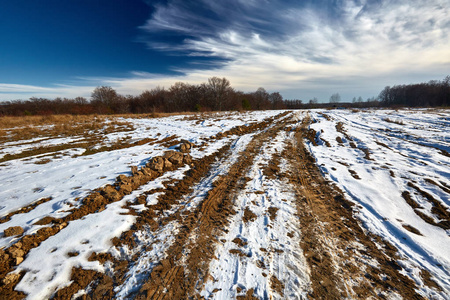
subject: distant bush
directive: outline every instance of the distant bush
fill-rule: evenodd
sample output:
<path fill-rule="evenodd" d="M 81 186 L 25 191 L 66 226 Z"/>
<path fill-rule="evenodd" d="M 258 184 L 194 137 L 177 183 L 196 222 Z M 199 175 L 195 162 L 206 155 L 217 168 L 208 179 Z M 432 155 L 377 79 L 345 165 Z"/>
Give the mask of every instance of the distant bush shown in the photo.
<path fill-rule="evenodd" d="M 242 101 L 242 108 L 245 110 L 250 110 L 251 108 L 250 102 L 245 98 Z"/>

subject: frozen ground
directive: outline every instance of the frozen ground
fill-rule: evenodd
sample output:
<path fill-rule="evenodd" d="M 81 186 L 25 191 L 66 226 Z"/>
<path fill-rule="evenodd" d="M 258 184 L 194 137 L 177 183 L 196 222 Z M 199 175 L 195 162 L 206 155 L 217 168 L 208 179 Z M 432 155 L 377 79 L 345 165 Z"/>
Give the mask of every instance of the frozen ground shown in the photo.
<path fill-rule="evenodd" d="M 279 117 L 280 111 L 216 114 L 205 117 L 189 115 L 155 119 L 120 119 L 133 125 L 134 130 L 111 132 L 102 137 L 102 143 L 92 147 L 99 149 L 123 139 L 130 143 L 147 141 L 141 145 L 83 155 L 84 149 L 66 147 L 64 155 L 53 157 L 47 164 L 36 164 L 42 157 L 38 155 L 10 160 L 0 165 L 0 218 L 14 214 L 0 223 L 0 248 L 6 251 L 19 240 L 53 224 L 35 225 L 45 217 L 63 218 L 82 205 L 82 200 L 96 189 L 115 182 L 117 175 L 131 176 L 130 166 L 144 167 L 150 159 L 176 149 L 176 145 L 184 139 L 195 144 L 189 153 L 196 162 L 167 172 L 100 210 L 69 222 L 61 230 L 30 249 L 10 274 L 22 274 L 12 288 L 26 294 L 28 299 L 46 299 L 62 288 L 72 285 L 71 273 L 74 267 L 112 275 L 115 271 L 113 263 L 88 260 L 93 253 L 108 253 L 117 260 L 128 260 L 128 264 L 123 281 L 111 288 L 116 298 L 127 299 L 140 293 L 152 277 L 153 269 L 171 256 L 187 222 L 193 218 L 200 223 L 203 219 L 193 215 L 202 209 L 203 202 L 244 157 L 249 160 L 242 171 L 247 181 L 243 188 L 228 187 L 223 197 L 232 197 L 232 213 L 223 227 L 214 225 L 225 232 L 213 241 L 212 259 L 206 263 L 208 278 L 197 278 L 196 292 L 207 298 L 228 299 L 251 294 L 260 299 L 304 299 L 310 297 L 314 279 L 310 277 L 311 266 L 300 246 L 303 236 L 301 223 L 297 213 L 299 199 L 292 182 L 281 176 L 293 168 L 281 154 L 294 137 L 294 131 L 308 115 L 314 122 L 308 126 L 315 131 L 315 146 L 310 140 L 305 142 L 325 178 L 337 184 L 348 200 L 355 204 L 355 215 L 366 232 L 382 237 L 397 249 L 400 272 L 413 280 L 418 294 L 433 299 L 449 299 L 450 289 L 450 129 L 450 112 L 445 110 L 356 111 L 344 110 L 315 110 L 289 113 Z M 209 171 L 186 189 L 170 208 L 157 211 L 151 221 L 160 226 L 155 230 L 149 225 L 134 232 L 134 248 L 129 245 L 115 246 L 111 240 L 132 229 L 140 213 L 153 211 L 168 188 L 185 179 L 211 155 L 218 157 L 206 166 Z M 0 147 L 0 155 L 15 154 L 37 147 L 75 144 L 83 138 L 79 136 L 66 137 L 50 136 L 6 143 Z M 240 129 L 234 134 L 220 135 L 236 127 L 262 123 L 268 118 L 277 116 L 274 121 L 246 132 Z M 179 254 L 180 259 L 172 268 L 179 267 L 189 258 L 191 248 L 185 246 Z M 6 237 L 2 231 L 15 226 L 23 227 L 24 234 Z M 283 125 L 265 141 L 261 141 L 259 135 L 279 124 Z M 422 273 L 425 269 L 439 288 L 429 286 Z M 91 284 L 76 291 L 78 295 L 89 294 L 94 291 Z M 48 200 L 22 214 L 20 210 L 42 199 Z M 278 165 L 273 177 L 265 172 L 267 165 Z M 197 237 L 193 230 L 186 245 L 195 243 Z M 245 155 L 246 148 L 256 149 L 253 155 Z M 145 203 L 135 204 L 138 197 L 145 197 Z M 261 148 L 250 147 L 256 141 L 262 144 Z M 168 284 L 165 293 L 171 290 Z"/>
<path fill-rule="evenodd" d="M 309 147 L 324 175 L 334 181 L 359 208 L 358 216 L 367 230 L 385 238 L 398 249 L 402 258 L 400 262 L 406 273 L 419 283 L 423 283 L 417 267 L 424 268 L 434 275 L 435 280 L 450 293 L 450 229 L 448 217 L 450 202 L 449 186 L 450 172 L 450 129 L 450 113 L 446 111 L 425 111 L 409 110 L 399 111 L 371 110 L 356 112 L 345 110 L 332 111 L 312 111 L 311 116 L 317 122 L 310 126 L 317 132 L 318 147 L 309 143 Z M 406 190 L 409 194 L 414 207 L 407 203 L 402 195 Z M 434 213 L 433 209 L 438 202 L 446 212 Z M 418 215 L 417 210 L 431 219 L 436 224 L 431 224 Z M 433 291 L 422 285 L 425 294 L 434 295 Z M 339 123 L 343 126 L 341 131 L 336 127 Z"/>

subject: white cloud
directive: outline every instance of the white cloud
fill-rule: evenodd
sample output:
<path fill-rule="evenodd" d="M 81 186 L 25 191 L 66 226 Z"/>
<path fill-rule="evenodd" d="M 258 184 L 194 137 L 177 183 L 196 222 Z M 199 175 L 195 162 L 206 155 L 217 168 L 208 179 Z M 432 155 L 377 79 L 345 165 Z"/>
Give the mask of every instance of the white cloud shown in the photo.
<path fill-rule="evenodd" d="M 448 35 L 450 28 L 450 5 L 447 0 L 413 1 L 341 1 L 341 7 L 320 7 L 312 5 L 288 6 L 279 2 L 249 2 L 231 1 L 227 3 L 204 1 L 201 5 L 205 11 L 200 15 L 195 14 L 198 7 L 191 9 L 181 0 L 172 0 L 165 6 L 158 6 L 154 15 L 142 28 L 152 33 L 174 32 L 189 35 L 181 44 L 155 44 L 150 40 L 147 45 L 166 51 L 181 51 L 186 54 L 226 58 L 217 68 L 208 70 L 182 69 L 175 70 L 185 75 L 171 76 L 132 71 L 130 78 L 90 78 L 82 90 L 85 95 L 97 85 L 111 85 L 123 94 L 136 94 L 159 85 L 167 87 L 178 81 L 188 82 L 193 84 L 204 82 L 211 76 L 226 76 L 235 88 L 246 91 L 252 91 L 261 86 L 269 90 L 281 91 L 285 97 L 296 97 L 306 100 L 314 96 L 327 100 L 331 93 L 340 92 L 344 100 L 360 95 L 365 97 L 375 95 L 386 85 L 441 79 L 447 75 L 450 68 L 450 39 Z M 39 87 L 22 87 L 28 92 L 47 92 L 51 94 L 76 92 L 77 87 L 59 87 L 41 91 Z M 0 94 L 5 91 L 13 94 L 21 88 L 0 84 Z M 216 20 L 214 15 L 222 18 Z"/>
<path fill-rule="evenodd" d="M 0 101 L 19 100 L 24 100 L 28 99 L 32 97 L 43 97 L 52 99 L 54 98 L 61 97 L 72 98 L 80 96 L 85 97 L 89 97 L 95 86 L 61 85 L 56 85 L 52 87 L 45 87 L 29 85 L 15 84 L 0 84 Z"/>

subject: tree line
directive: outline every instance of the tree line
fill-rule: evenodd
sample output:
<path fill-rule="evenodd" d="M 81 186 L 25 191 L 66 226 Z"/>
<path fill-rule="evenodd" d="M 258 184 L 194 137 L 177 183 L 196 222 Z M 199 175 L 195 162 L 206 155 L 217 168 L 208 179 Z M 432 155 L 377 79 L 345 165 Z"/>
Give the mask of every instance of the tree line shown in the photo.
<path fill-rule="evenodd" d="M 50 99 L 33 97 L 28 100 L 17 100 L 0 103 L 0 116 L 6 116 L 64 114 L 123 114 L 189 112 L 244 110 L 254 110 L 283 109 L 287 108 L 285 101 L 279 92 L 268 93 L 264 88 L 258 88 L 255 92 L 245 93 L 232 88 L 227 78 L 211 77 L 208 82 L 196 85 L 181 82 L 177 82 L 167 89 L 159 87 L 147 90 L 136 96 L 128 95 L 121 95 L 110 86 L 99 86 L 94 89 L 89 100 L 83 97 L 78 97 L 73 99 L 63 98 Z"/>
<path fill-rule="evenodd" d="M 420 107 L 434 107 L 438 106 L 442 107 L 446 107 L 450 106 L 450 76 L 446 76 L 444 80 L 440 81 L 434 80 L 424 83 L 404 85 L 386 86 L 381 92 L 378 97 L 379 101 L 382 106 L 397 106 Z"/>
<path fill-rule="evenodd" d="M 388 86 L 383 89 L 377 98 L 373 97 L 364 102 L 361 97 L 353 98 L 353 102 L 340 103 L 342 97 L 337 93 L 330 96 L 330 103 L 320 103 L 316 97 L 304 103 L 300 100 L 285 100 L 279 92 L 268 93 L 264 88 L 260 87 L 254 92 L 241 92 L 232 88 L 227 78 L 212 77 L 205 83 L 194 85 L 181 82 L 177 82 L 167 89 L 159 87 L 147 90 L 136 96 L 128 95 L 121 95 L 110 86 L 100 86 L 95 88 L 89 100 L 83 97 L 50 99 L 33 97 L 28 100 L 19 100 L 0 102 L 0 116 L 44 115 L 57 114 L 122 114 L 190 112 L 245 110 L 292 109 L 340 107 L 375 107 L 404 106 L 417 107 L 440 106 L 450 106 L 450 75 L 443 80 L 417 84 Z"/>

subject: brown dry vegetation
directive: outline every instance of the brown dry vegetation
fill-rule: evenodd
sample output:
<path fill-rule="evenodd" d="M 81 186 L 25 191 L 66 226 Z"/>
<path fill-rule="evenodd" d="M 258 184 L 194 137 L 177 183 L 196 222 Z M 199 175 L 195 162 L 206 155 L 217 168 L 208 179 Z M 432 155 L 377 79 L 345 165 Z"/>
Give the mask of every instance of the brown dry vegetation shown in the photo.
<path fill-rule="evenodd" d="M 128 130 L 132 130 L 131 124 L 122 121 L 118 121 L 116 117 L 99 116 L 95 115 L 89 116 L 57 115 L 51 115 L 49 116 L 35 116 L 13 117 L 0 117 L 0 141 L 4 143 L 9 142 L 24 140 L 40 137 L 48 138 L 55 137 L 63 137 L 79 135 L 83 135 L 87 132 L 104 129 L 108 132 L 115 131 L 118 126 Z"/>
<path fill-rule="evenodd" d="M 193 116 L 196 120 L 200 114 L 191 112 L 167 113 L 155 113 L 148 114 L 126 114 L 104 115 L 56 115 L 34 116 L 6 116 L 0 117 L 0 143 L 10 142 L 30 139 L 40 137 L 63 137 L 79 135 L 83 136 L 87 132 L 94 132 L 100 130 L 105 134 L 117 131 L 126 131 L 134 129 L 131 124 L 118 119 L 123 118 L 159 118 L 180 115 Z M 202 117 L 207 117 L 209 113 L 201 113 Z"/>

